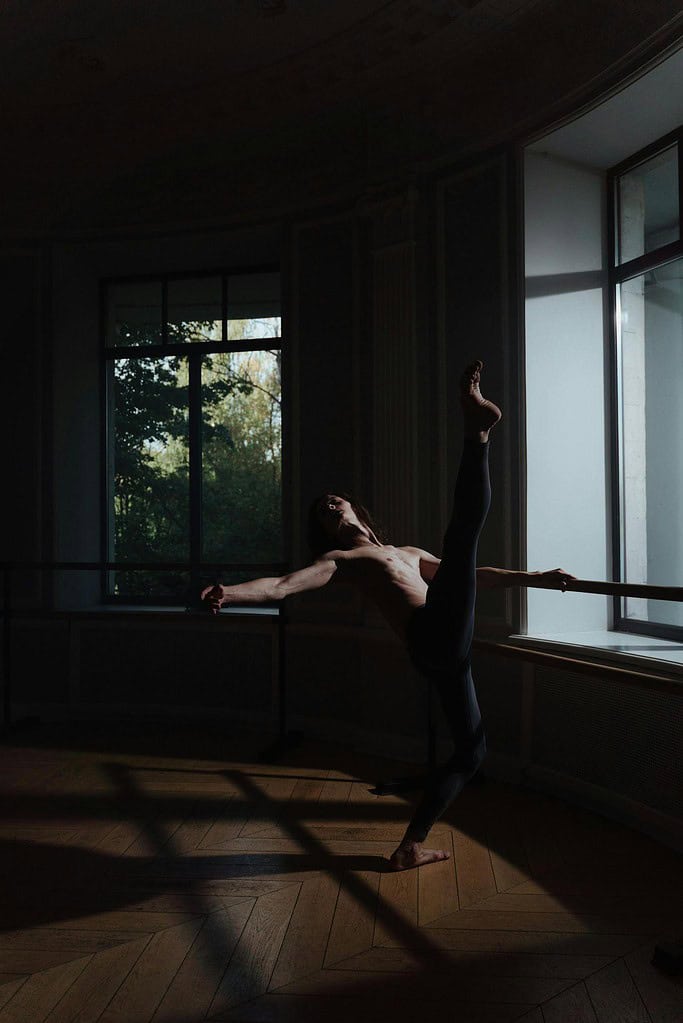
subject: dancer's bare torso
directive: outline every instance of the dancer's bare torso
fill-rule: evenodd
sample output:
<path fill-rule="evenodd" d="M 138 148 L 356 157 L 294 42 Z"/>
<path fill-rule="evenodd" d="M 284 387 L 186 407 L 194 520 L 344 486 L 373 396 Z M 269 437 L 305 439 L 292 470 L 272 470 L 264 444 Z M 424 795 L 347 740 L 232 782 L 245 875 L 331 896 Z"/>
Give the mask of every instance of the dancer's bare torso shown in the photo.
<path fill-rule="evenodd" d="M 404 636 L 406 626 L 415 609 L 425 604 L 429 581 L 438 568 L 439 559 L 417 548 L 367 544 L 348 550 L 333 550 L 324 555 L 318 562 L 333 562 L 336 566 L 335 579 L 352 585 L 375 603 L 380 611 L 399 635 Z"/>

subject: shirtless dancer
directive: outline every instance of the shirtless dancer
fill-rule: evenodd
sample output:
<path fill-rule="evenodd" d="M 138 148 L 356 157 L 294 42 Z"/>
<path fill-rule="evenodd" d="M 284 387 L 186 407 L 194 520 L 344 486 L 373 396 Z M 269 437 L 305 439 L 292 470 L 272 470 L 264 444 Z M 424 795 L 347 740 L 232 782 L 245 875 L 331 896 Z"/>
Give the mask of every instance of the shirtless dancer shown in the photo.
<path fill-rule="evenodd" d="M 543 583 L 564 590 L 571 576 L 561 570 L 531 573 L 476 567 L 477 542 L 489 508 L 491 496 L 488 462 L 489 432 L 501 418 L 500 409 L 482 396 L 479 387 L 482 364 L 479 360 L 466 368 L 461 379 L 461 401 L 464 417 L 464 448 L 456 484 L 452 517 L 444 539 L 442 560 L 416 547 L 395 547 L 380 543 L 367 512 L 354 501 L 331 493 L 317 500 L 312 509 L 313 524 L 324 552 L 308 567 L 280 578 L 264 578 L 233 586 L 206 587 L 201 596 L 215 614 L 224 604 L 264 602 L 323 587 L 334 579 L 352 584 L 375 603 L 405 644 L 413 664 L 437 689 L 453 738 L 455 753 L 431 778 L 401 842 L 389 860 L 394 870 L 402 870 L 449 858 L 446 851 L 422 847 L 429 830 L 478 769 L 486 754 L 486 743 L 471 671 L 471 661 L 476 587 L 493 588 L 518 585 L 531 586 L 543 575 Z"/>

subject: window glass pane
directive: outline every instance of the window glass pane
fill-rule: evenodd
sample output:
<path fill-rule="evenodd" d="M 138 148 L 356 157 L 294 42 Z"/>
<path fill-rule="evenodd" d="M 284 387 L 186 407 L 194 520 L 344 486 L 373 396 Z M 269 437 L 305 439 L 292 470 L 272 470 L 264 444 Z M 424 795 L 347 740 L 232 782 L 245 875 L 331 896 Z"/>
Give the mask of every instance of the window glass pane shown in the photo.
<path fill-rule="evenodd" d="M 203 357 L 202 364 L 203 479 L 203 561 L 240 563 L 281 561 L 282 557 L 281 512 L 281 356 L 279 351 L 220 353 Z"/>
<path fill-rule="evenodd" d="M 656 585 L 679 585 L 683 575 L 683 368 L 683 260 L 676 260 L 620 285 L 620 360 L 622 476 L 622 542 L 626 582 Z M 630 598 L 625 601 L 625 616 L 629 618 L 683 626 L 683 604 Z"/>
<path fill-rule="evenodd" d="M 143 603 L 148 609 L 158 602 L 160 606 L 169 605 L 190 606 L 196 597 L 191 588 L 189 572 L 172 570 L 168 571 L 142 571 L 128 570 L 108 572 L 108 595 L 118 597 L 117 601 L 124 605 L 128 599 L 131 603 Z"/>
<path fill-rule="evenodd" d="M 618 183 L 620 216 L 619 231 L 619 262 L 623 263 L 643 255 L 680 238 L 679 217 L 678 150 L 673 146 L 621 176 Z"/>
<path fill-rule="evenodd" d="M 151 345 L 161 344 L 162 339 L 162 288 L 161 281 L 122 283 L 109 285 L 107 299 L 106 347 L 120 346 Z"/>
<path fill-rule="evenodd" d="M 257 338 L 279 337 L 281 332 L 280 305 L 280 273 L 275 273 L 232 275 L 228 280 L 228 340 L 236 341 Z"/>
<path fill-rule="evenodd" d="M 168 343 L 215 341 L 222 341 L 222 281 L 220 277 L 212 278 L 197 278 L 169 281 L 167 294 L 168 308 Z"/>
<path fill-rule="evenodd" d="M 109 416 L 110 518 L 109 559 L 135 561 L 187 561 L 189 557 L 189 454 L 188 431 L 188 359 L 175 357 L 143 358 L 117 359 L 111 365 Z M 113 592 L 121 596 L 151 596 L 179 585 L 179 579 L 162 572 L 156 579 L 153 573 L 116 573 Z M 124 592 L 122 580 L 133 589 Z"/>

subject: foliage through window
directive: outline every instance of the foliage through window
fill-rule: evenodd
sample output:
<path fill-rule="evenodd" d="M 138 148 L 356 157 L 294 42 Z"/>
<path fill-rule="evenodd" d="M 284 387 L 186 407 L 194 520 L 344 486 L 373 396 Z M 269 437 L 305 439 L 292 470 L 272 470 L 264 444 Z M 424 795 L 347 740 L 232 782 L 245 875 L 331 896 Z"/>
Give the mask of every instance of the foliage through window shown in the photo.
<path fill-rule="evenodd" d="M 222 582 L 248 578 L 279 566 L 282 561 L 282 366 L 279 273 L 272 271 L 109 281 L 103 285 L 104 357 L 107 396 L 106 461 L 106 560 L 123 564 L 121 569 L 107 573 L 106 597 L 160 603 L 177 603 L 191 599 L 202 580 L 212 582 L 211 572 L 202 574 L 200 565 L 223 565 Z M 125 563 L 187 564 L 171 570 L 124 569 Z"/>

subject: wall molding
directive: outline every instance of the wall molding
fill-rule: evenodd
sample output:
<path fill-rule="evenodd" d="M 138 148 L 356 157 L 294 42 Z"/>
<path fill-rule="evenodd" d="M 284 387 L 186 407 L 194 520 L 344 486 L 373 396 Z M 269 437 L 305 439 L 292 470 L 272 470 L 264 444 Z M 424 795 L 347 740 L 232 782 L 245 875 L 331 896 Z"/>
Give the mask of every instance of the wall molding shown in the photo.
<path fill-rule="evenodd" d="M 415 228 L 417 193 L 412 189 L 391 198 L 365 205 L 364 210 L 370 218 L 370 244 L 372 259 L 372 299 L 373 457 L 374 505 L 393 542 L 400 544 L 410 543 L 417 529 L 418 464 L 416 290 Z"/>

